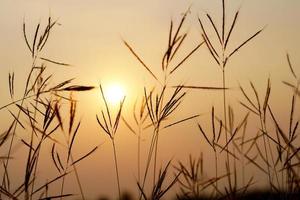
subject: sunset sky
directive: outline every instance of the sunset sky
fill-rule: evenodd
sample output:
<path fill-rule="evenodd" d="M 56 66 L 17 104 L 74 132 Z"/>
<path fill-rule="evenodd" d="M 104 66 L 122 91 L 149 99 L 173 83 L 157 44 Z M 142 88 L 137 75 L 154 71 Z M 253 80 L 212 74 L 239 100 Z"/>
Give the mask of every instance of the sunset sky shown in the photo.
<path fill-rule="evenodd" d="M 10 102 L 8 86 L 8 72 L 15 72 L 16 96 L 21 97 L 26 76 L 31 66 L 31 56 L 25 44 L 22 31 L 22 25 L 25 20 L 29 37 L 32 38 L 36 24 L 46 25 L 49 15 L 61 25 L 55 27 L 41 56 L 57 61 L 72 64 L 68 67 L 57 66 L 48 63 L 50 72 L 54 73 L 53 83 L 75 77 L 74 83 L 97 86 L 101 83 L 104 88 L 114 84 L 121 85 L 126 96 L 123 115 L 128 121 L 132 121 L 132 110 L 135 99 L 142 97 L 144 85 L 149 89 L 156 83 L 125 46 L 122 40 L 126 40 L 135 50 L 147 65 L 161 78 L 161 59 L 167 46 L 169 28 L 171 18 L 177 26 L 183 13 L 191 6 L 184 28 L 190 34 L 178 55 L 182 57 L 202 41 L 201 30 L 197 17 L 204 19 L 207 12 L 213 16 L 218 26 L 221 26 L 221 0 L 215 0 L 51 0 L 0 0 L 0 107 Z M 249 80 L 253 81 L 260 92 L 264 92 L 268 76 L 272 82 L 272 99 L 271 104 L 282 120 L 287 116 L 288 105 L 283 104 L 281 97 L 291 95 L 290 90 L 280 82 L 293 80 L 286 59 L 286 53 L 289 52 L 296 74 L 300 75 L 300 0 L 228 0 L 227 19 L 231 22 L 237 9 L 241 12 L 232 36 L 232 49 L 260 29 L 265 27 L 262 33 L 242 49 L 230 62 L 227 67 L 229 91 L 229 102 L 238 110 L 247 111 L 238 104 L 237 99 L 242 99 L 238 89 L 239 84 L 249 88 Z M 100 113 L 102 106 L 99 89 L 75 95 L 79 99 L 77 121 L 82 120 L 82 125 L 75 149 L 75 155 L 82 155 L 96 145 L 102 144 L 98 151 L 78 166 L 79 173 L 87 196 L 93 198 L 101 195 L 116 196 L 115 173 L 113 167 L 113 157 L 110 141 L 97 124 L 96 115 Z M 216 106 L 218 114 L 222 118 L 221 92 L 195 91 L 190 90 L 179 112 L 172 121 L 198 114 L 202 116 L 163 132 L 160 145 L 161 156 L 159 165 L 165 164 L 170 159 L 186 161 L 189 154 L 198 155 L 203 152 L 208 163 L 210 153 L 206 152 L 207 146 L 197 128 L 197 123 L 201 123 L 206 127 L 212 105 Z M 183 84 L 201 86 L 221 87 L 221 73 L 204 44 L 176 73 L 171 85 Z M 125 190 L 136 192 L 136 138 L 122 123 L 116 140 L 120 162 L 121 187 Z M 10 118 L 7 110 L 3 108 L 0 112 L 0 133 L 6 129 Z M 150 132 L 143 137 L 146 154 Z M 71 176 L 67 188 L 77 187 Z M 24 172 L 17 170 L 10 173 L 22 176 Z M 50 156 L 50 149 L 45 149 L 44 156 Z M 42 178 L 48 170 L 44 168 L 40 173 Z M 207 174 L 211 172 L 206 162 Z M 55 170 L 51 169 L 49 173 L 54 174 Z M 46 160 L 41 165 L 47 166 Z"/>

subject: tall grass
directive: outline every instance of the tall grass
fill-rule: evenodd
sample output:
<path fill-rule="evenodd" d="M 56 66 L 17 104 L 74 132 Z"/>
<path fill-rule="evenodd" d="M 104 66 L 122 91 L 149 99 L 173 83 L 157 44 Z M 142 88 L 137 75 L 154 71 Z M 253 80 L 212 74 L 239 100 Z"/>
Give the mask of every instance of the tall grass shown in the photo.
<path fill-rule="evenodd" d="M 119 123 L 120 122 L 122 110 L 125 99 L 125 96 L 123 99 L 120 103 L 119 109 L 116 116 L 114 122 L 112 119 L 111 112 L 109 107 L 104 93 L 101 85 L 100 84 L 100 89 L 103 101 L 104 101 L 106 113 L 104 115 L 104 111 L 102 109 L 101 113 L 102 115 L 102 119 L 101 121 L 97 115 L 97 121 L 100 126 L 104 132 L 108 135 L 112 143 L 113 149 L 115 166 L 117 181 L 117 185 L 118 189 L 119 199 L 121 198 L 121 191 L 120 184 L 119 171 L 117 159 L 117 154 L 115 142 L 115 136 L 117 132 Z"/>
<path fill-rule="evenodd" d="M 226 20 L 228 13 L 227 13 L 225 0 L 222 0 L 222 12 L 221 26 L 219 29 L 215 23 L 215 21 L 211 15 L 207 13 L 206 17 L 210 24 L 212 29 L 215 34 L 217 38 L 217 42 L 218 46 L 214 45 L 212 36 L 209 36 L 207 32 L 208 27 L 204 25 L 201 18 L 199 16 L 198 19 L 199 23 L 202 30 L 202 36 L 209 51 L 214 60 L 220 69 L 222 73 L 223 100 L 223 114 L 225 138 L 226 146 L 225 144 L 227 155 L 226 153 L 227 158 L 225 164 L 228 174 L 232 173 L 230 161 L 229 148 L 229 139 L 233 134 L 232 130 L 228 127 L 230 126 L 228 119 L 227 100 L 227 93 L 225 88 L 227 87 L 226 80 L 226 68 L 229 62 L 234 55 L 243 47 L 261 33 L 262 29 L 258 31 L 232 50 L 227 47 L 232 39 L 232 32 L 234 31 L 240 11 L 238 9 L 235 13 L 233 21 L 229 23 Z M 233 192 L 235 186 L 232 185 L 232 179 L 230 174 L 228 177 L 228 183 L 230 192 Z M 226 24 L 230 24 L 229 28 Z"/>
<path fill-rule="evenodd" d="M 140 189 L 140 200 L 142 197 L 146 198 L 146 193 L 144 190 L 145 184 L 148 176 L 151 163 L 153 158 L 153 178 L 152 187 L 154 191 L 157 186 L 156 182 L 160 182 L 162 177 L 159 175 L 157 181 L 156 179 L 157 163 L 159 152 L 159 135 L 162 130 L 194 118 L 198 117 L 198 115 L 194 115 L 174 122 L 169 122 L 169 124 L 164 125 L 179 108 L 182 103 L 183 99 L 186 94 L 182 85 L 176 86 L 175 89 L 169 84 L 170 80 L 176 71 L 202 46 L 203 42 L 201 42 L 177 63 L 173 61 L 187 36 L 187 32 L 182 32 L 183 25 L 189 12 L 189 8 L 183 15 L 176 29 L 174 31 L 174 22 L 171 20 L 168 37 L 167 48 L 161 60 L 161 73 L 164 75 L 162 80 L 159 80 L 158 77 L 136 52 L 129 44 L 127 41 L 123 41 L 125 45 L 134 56 L 153 78 L 158 82 L 161 87 L 160 89 L 151 89 L 150 92 L 144 87 L 144 95 L 145 103 L 151 123 L 153 131 L 146 161 L 146 166 L 144 171 L 144 175 L 142 179 L 139 178 L 138 185 Z M 152 191 L 150 198 L 156 198 Z M 126 123 L 130 130 L 133 130 L 130 125 Z M 171 96 L 167 96 L 169 92 Z M 164 170 L 168 170 L 167 166 Z"/>
<path fill-rule="evenodd" d="M 206 24 L 201 16 L 197 18 L 201 29 L 201 41 L 197 41 L 197 45 L 187 51 L 183 47 L 189 35 L 185 27 L 190 8 L 182 15 L 178 22 L 171 20 L 166 37 L 166 47 L 160 60 L 160 73 L 154 73 L 154 68 L 148 65 L 128 42 L 123 40 L 124 45 L 138 62 L 158 84 L 150 88 L 146 87 L 141 92 L 141 101 L 136 101 L 132 113 L 132 120 L 122 115 L 125 99 L 121 100 L 117 112 L 113 112 L 106 98 L 101 84 L 99 88 L 104 107 L 96 117 L 102 133 L 106 134 L 111 142 L 118 194 L 118 199 L 125 199 L 120 182 L 121 177 L 115 137 L 118 133 L 120 123 L 124 123 L 128 130 L 137 136 L 136 172 L 137 174 L 136 187 L 139 199 L 159 200 L 165 197 L 167 193 L 176 192 L 171 188 L 177 188 L 176 199 L 236 199 L 243 198 L 258 186 L 255 176 L 248 177 L 247 173 L 250 163 L 259 172 L 265 175 L 268 181 L 268 189 L 270 199 L 275 193 L 282 199 L 296 199 L 300 192 L 300 154 L 298 136 L 299 132 L 298 105 L 300 79 L 289 55 L 286 55 L 287 65 L 292 77 L 292 81 L 283 81 L 284 85 L 291 90 L 289 116 L 284 123 L 279 120 L 271 104 L 274 88 L 269 77 L 263 93 L 259 92 L 257 84 L 251 80 L 248 87 L 239 85 L 240 97 L 235 103 L 239 106 L 239 113 L 234 109 L 236 105 L 230 104 L 228 100 L 231 90 L 228 86 L 226 70 L 234 56 L 264 30 L 262 29 L 255 32 L 237 46 L 231 49 L 230 44 L 234 39 L 233 34 L 241 11 L 236 11 L 231 22 L 226 21 L 230 12 L 227 8 L 228 1 L 220 1 L 221 16 L 219 20 L 207 13 L 205 14 Z M 53 85 L 51 81 L 56 74 L 48 74 L 47 65 L 52 64 L 68 67 L 69 64 L 40 56 L 53 30 L 58 23 L 49 16 L 45 27 L 38 23 L 33 32 L 33 38 L 28 37 L 26 23 L 23 23 L 23 38 L 30 54 L 32 61 L 22 96 L 18 98 L 15 92 L 16 79 L 13 72 L 8 74 L 8 86 L 11 102 L 0 107 L 0 112 L 5 110 L 13 119 L 4 133 L 0 135 L 0 148 L 5 150 L 5 154 L 1 153 L 2 169 L 0 199 L 55 199 L 74 198 L 75 194 L 66 192 L 66 179 L 71 175 L 75 176 L 81 200 L 87 198 L 77 165 L 96 151 L 99 145 L 80 156 L 74 154 L 81 123 L 77 115 L 76 93 L 94 89 L 94 86 L 72 85 L 73 77 Z M 196 123 L 202 140 L 209 146 L 213 156 L 213 163 L 209 163 L 214 172 L 212 176 L 206 173 L 204 166 L 206 162 L 205 154 L 201 153 L 199 157 L 190 155 L 187 162 L 183 161 L 174 162 L 175 158 L 161 161 L 160 135 L 170 128 L 188 121 L 199 120 L 198 111 L 181 117 L 182 105 L 187 103 L 186 95 L 194 89 L 201 92 L 212 91 L 222 91 L 222 112 L 219 113 L 214 104 L 208 116 L 210 123 L 205 127 L 203 121 Z M 207 49 L 221 73 L 220 87 L 190 85 L 174 83 L 175 77 L 181 68 L 202 47 Z M 13 158 L 12 148 L 19 143 L 26 151 L 26 159 L 24 163 L 24 176 L 21 183 L 12 182 Z M 50 177 L 41 185 L 38 174 L 40 170 L 41 150 L 51 145 L 51 152 L 48 159 L 58 174 L 54 177 Z M 149 140 L 149 146 L 143 146 L 141 142 L 143 135 L 148 129 L 152 133 Z M 51 193 L 49 188 L 57 184 L 61 190 L 56 193 Z M 19 129 L 26 133 L 26 137 L 17 136 Z M 186 51 L 185 55 L 180 57 L 179 51 Z M 287 130 L 281 125 L 288 124 Z M 146 154 L 141 153 L 143 149 L 147 150 Z M 248 134 L 253 132 L 256 126 L 255 134 Z"/>
<path fill-rule="evenodd" d="M 23 24 L 23 34 L 25 43 L 29 50 L 32 58 L 32 62 L 24 87 L 23 96 L 19 99 L 16 98 L 14 90 L 15 84 L 14 73 L 9 73 L 9 90 L 12 102 L 6 105 L 1 106 L 0 110 L 7 109 L 9 114 L 13 117 L 13 121 L 7 130 L 1 136 L 1 148 L 5 147 L 8 148 L 6 156 L 2 160 L 3 166 L 3 170 L 1 186 L 1 198 L 19 199 L 20 198 L 28 200 L 35 199 L 60 198 L 74 195 L 72 194 L 63 194 L 64 181 L 66 177 L 71 171 L 69 167 L 74 169 L 80 189 L 82 199 L 84 199 L 83 191 L 75 164 L 90 154 L 88 154 L 78 159 L 74 160 L 72 154 L 72 148 L 81 123 L 79 123 L 73 133 L 72 128 L 74 124 L 76 105 L 74 100 L 65 96 L 67 92 L 77 92 L 90 90 L 95 87 L 80 85 L 71 85 L 72 79 L 63 81 L 55 85 L 51 84 L 54 74 L 47 74 L 47 63 L 50 63 L 63 66 L 69 66 L 68 64 L 51 60 L 40 55 L 46 44 L 53 28 L 58 24 L 50 16 L 44 29 L 41 24 L 37 25 L 34 31 L 34 36 L 31 43 L 28 37 L 25 21 Z M 40 155 L 41 150 L 49 143 L 53 143 L 52 150 L 52 160 L 60 175 L 51 179 L 42 185 L 37 185 Z M 27 158 L 24 164 L 24 180 L 18 187 L 17 183 L 12 183 L 16 189 L 12 189 L 10 169 L 14 168 L 10 166 L 12 154 L 12 149 L 15 143 L 19 143 L 24 147 L 27 152 Z M 62 101 L 70 102 L 71 107 L 70 112 L 70 119 L 69 130 L 66 137 L 67 143 L 66 147 L 62 141 L 55 140 L 56 134 L 60 129 L 64 132 L 64 122 L 60 113 L 62 106 Z M 48 193 L 48 189 L 51 184 L 56 183 L 62 179 L 61 193 L 52 197 Z M 25 130 L 28 135 L 24 138 L 19 138 L 16 142 L 17 128 Z M 66 160 L 62 159 L 55 146 L 60 146 L 67 151 Z"/>

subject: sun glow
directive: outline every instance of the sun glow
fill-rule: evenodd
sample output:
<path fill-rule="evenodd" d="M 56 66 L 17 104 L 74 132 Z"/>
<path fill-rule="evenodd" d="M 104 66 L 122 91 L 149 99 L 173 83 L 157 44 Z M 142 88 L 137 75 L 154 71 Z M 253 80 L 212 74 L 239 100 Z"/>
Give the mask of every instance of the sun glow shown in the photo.
<path fill-rule="evenodd" d="M 114 84 L 115 85 L 111 85 L 106 88 L 105 92 L 105 96 L 108 102 L 109 103 L 113 105 L 115 105 L 121 102 L 125 96 L 125 94 L 124 90 L 120 85 Z"/>

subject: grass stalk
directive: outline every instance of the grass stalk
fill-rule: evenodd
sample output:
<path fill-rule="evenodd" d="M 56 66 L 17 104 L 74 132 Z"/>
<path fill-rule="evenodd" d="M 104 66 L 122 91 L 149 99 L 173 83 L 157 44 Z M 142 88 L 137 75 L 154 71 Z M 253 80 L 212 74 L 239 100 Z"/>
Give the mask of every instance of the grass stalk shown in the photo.
<path fill-rule="evenodd" d="M 214 151 L 215 163 L 215 178 L 216 176 L 215 186 L 216 190 L 215 188 L 215 195 L 217 198 L 218 192 L 218 158 L 217 153 L 218 152 Z"/>
<path fill-rule="evenodd" d="M 36 175 L 38 166 L 38 163 L 39 159 L 38 160 L 37 158 L 36 164 L 34 168 L 33 177 L 37 176 Z M 31 190 L 31 194 L 32 194 L 34 190 L 35 180 L 35 178 L 33 180 Z M 33 121 L 32 132 L 32 137 L 34 132 L 35 121 Z M 34 119 L 36 119 L 37 111 L 37 109 L 35 109 L 34 112 Z M 35 107 L 37 108 L 38 105 L 37 98 L 36 96 Z M 39 148 L 37 155 L 38 158 L 39 158 L 40 150 Z M 30 199 L 32 199 L 32 195 L 30 197 Z"/>
<path fill-rule="evenodd" d="M 25 100 L 24 100 L 26 96 L 28 88 L 29 88 L 29 84 L 28 84 L 31 77 L 33 70 L 34 65 L 35 67 L 36 58 L 34 58 L 32 62 L 31 70 L 27 78 L 27 83 L 24 89 L 24 92 L 23 97 L 21 101 L 21 108 L 23 105 Z M 18 124 L 19 123 L 15 123 L 12 132 L 12 134 L 8 149 L 7 158 L 9 158 L 11 156 L 11 152 L 14 141 L 17 128 Z M 10 159 L 6 159 L 4 165 L 6 169 L 9 169 L 8 164 L 9 166 L 9 161 Z M 1 186 L 3 187 L 4 186 L 5 178 L 5 172 L 4 172 Z M 18 120 L 21 114 L 21 110 L 19 110 L 16 118 L 15 121 Z"/>
<path fill-rule="evenodd" d="M 138 138 L 137 145 L 137 164 L 138 178 L 138 182 L 141 182 L 141 168 L 140 163 L 141 165 L 140 159 L 141 161 L 140 157 L 141 159 L 141 128 L 139 124 Z"/>
<path fill-rule="evenodd" d="M 114 158 L 115 168 L 117 181 L 118 191 L 118 199 L 120 200 L 121 198 L 121 191 L 120 186 L 119 171 L 117 159 L 117 153 L 115 145 L 115 142 L 113 138 L 111 141 L 112 142 L 113 150 Z"/>
<path fill-rule="evenodd" d="M 271 189 L 272 187 L 272 181 L 270 169 L 269 165 L 269 161 L 267 147 L 265 135 L 264 133 L 266 133 L 266 132 L 265 128 L 261 119 L 260 118 L 260 123 L 262 128 L 264 132 L 262 138 L 263 136 L 263 142 L 264 148 L 266 159 L 266 165 L 268 174 L 268 178 L 270 186 Z M 261 113 L 260 114 L 261 116 Z"/>
<path fill-rule="evenodd" d="M 153 171 L 153 187 L 155 186 L 156 180 L 156 170 L 157 164 L 158 150 L 159 134 L 159 130 L 156 135 L 155 142 L 154 156 Z"/>
<path fill-rule="evenodd" d="M 76 164 L 71 165 L 73 166 L 74 172 L 76 177 L 76 181 L 77 181 L 81 196 L 82 200 L 85 200 L 86 199 L 84 193 L 82 185 L 80 179 L 79 174 L 77 169 Z M 74 163 L 74 159 L 72 153 L 70 156 L 72 163 Z"/>
<path fill-rule="evenodd" d="M 139 198 L 139 200 L 141 200 L 142 196 L 142 193 L 144 189 L 146 181 L 149 171 L 150 165 L 151 165 L 151 161 L 153 156 L 152 157 L 155 147 L 155 142 L 158 132 L 158 131 L 159 130 L 155 129 L 152 136 L 151 141 L 148 152 L 146 165 L 144 174 L 143 179 L 141 186 Z M 155 180 L 155 178 L 152 179 Z"/>
<path fill-rule="evenodd" d="M 223 91 L 223 115 L 225 127 L 225 139 L 226 145 L 228 142 L 228 131 L 227 124 L 228 126 L 227 119 L 227 104 L 226 87 L 226 79 L 225 66 L 223 61 L 222 72 L 222 87 L 224 88 Z M 231 176 L 230 167 L 230 162 L 229 149 L 229 145 L 227 145 L 226 148 L 226 161 L 224 161 L 228 164 L 224 164 L 228 166 L 226 169 L 227 169 L 228 178 L 228 182 L 230 190 L 232 190 Z"/>

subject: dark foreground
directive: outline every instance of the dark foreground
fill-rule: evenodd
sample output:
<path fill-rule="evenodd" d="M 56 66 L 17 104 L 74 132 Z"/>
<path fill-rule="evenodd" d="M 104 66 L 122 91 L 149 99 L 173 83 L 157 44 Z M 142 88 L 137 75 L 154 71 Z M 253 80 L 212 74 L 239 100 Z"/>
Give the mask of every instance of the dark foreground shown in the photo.
<path fill-rule="evenodd" d="M 196 198 L 182 197 L 178 197 L 177 200 L 300 200 L 300 193 L 292 193 L 294 194 L 288 193 L 279 193 L 261 192 L 257 191 L 255 192 L 250 192 L 243 195 L 238 195 L 230 197 L 228 196 L 219 198 L 201 197 Z"/>
<path fill-rule="evenodd" d="M 216 198 L 212 198 L 207 196 L 203 196 L 192 198 L 194 197 L 189 197 L 179 196 L 172 199 L 173 200 L 300 200 L 300 193 L 282 193 L 284 192 L 278 193 L 274 193 L 266 191 L 255 191 L 253 192 L 249 192 L 243 195 L 228 196 Z M 129 193 L 123 193 L 121 200 L 135 200 L 134 196 L 133 198 Z M 110 200 L 109 198 L 101 197 L 97 200 Z"/>

